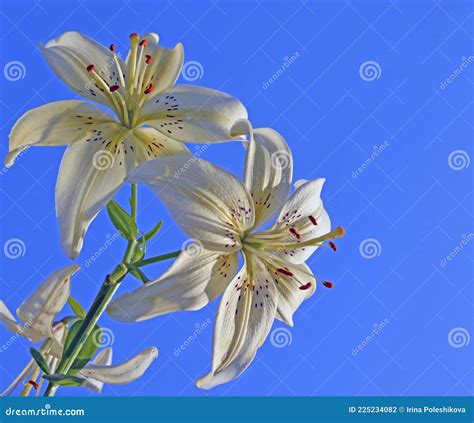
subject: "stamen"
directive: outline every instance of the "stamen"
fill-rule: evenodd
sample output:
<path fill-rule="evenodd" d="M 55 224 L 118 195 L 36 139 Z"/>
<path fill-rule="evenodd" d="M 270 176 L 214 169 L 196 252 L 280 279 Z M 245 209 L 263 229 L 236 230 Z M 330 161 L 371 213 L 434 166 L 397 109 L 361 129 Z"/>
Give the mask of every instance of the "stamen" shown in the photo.
<path fill-rule="evenodd" d="M 147 64 L 151 64 L 153 62 L 153 58 L 152 56 L 147 54 L 148 55 L 145 55 L 146 58 L 145 63 Z"/>
<path fill-rule="evenodd" d="M 330 241 L 329 244 L 329 245 L 334 252 L 338 251 L 337 250 L 336 244 L 334 242 Z"/>
<path fill-rule="evenodd" d="M 152 83 L 148 85 L 144 92 L 144 94 L 151 94 L 149 93 L 153 92 L 154 88 L 155 87 L 153 83 Z"/>
<path fill-rule="evenodd" d="M 114 52 L 116 51 L 116 47 L 115 44 L 110 44 L 109 49 L 110 51 Z"/>
<path fill-rule="evenodd" d="M 322 283 L 324 287 L 325 286 L 326 288 L 330 288 L 329 289 L 334 287 L 334 284 L 331 282 L 327 281 L 323 281 Z"/>
<path fill-rule="evenodd" d="M 148 40 L 144 39 L 140 41 L 139 45 L 142 47 L 146 47 L 147 45 L 147 41 Z"/>
<path fill-rule="evenodd" d="M 39 384 L 33 380 L 29 380 L 27 383 L 32 385 L 36 391 L 37 389 L 38 391 L 39 385 Z"/>
<path fill-rule="evenodd" d="M 93 71 L 95 67 L 93 64 L 91 64 L 86 67 L 86 68 L 89 73 Z"/>
<path fill-rule="evenodd" d="M 111 93 L 112 92 L 113 92 L 119 89 L 120 88 L 119 85 L 112 85 L 112 87 L 111 85 L 109 89 Z"/>
<path fill-rule="evenodd" d="M 300 234 L 297 230 L 296 228 L 292 227 L 290 228 L 289 229 L 289 230 L 298 240 L 301 239 L 301 235 Z"/>
<path fill-rule="evenodd" d="M 309 282 L 299 287 L 300 290 L 306 290 L 310 288 L 311 288 L 312 284 L 312 282 Z"/>
<path fill-rule="evenodd" d="M 277 269 L 276 270 L 276 271 L 290 277 L 294 276 L 292 272 L 285 268 L 279 268 Z"/>

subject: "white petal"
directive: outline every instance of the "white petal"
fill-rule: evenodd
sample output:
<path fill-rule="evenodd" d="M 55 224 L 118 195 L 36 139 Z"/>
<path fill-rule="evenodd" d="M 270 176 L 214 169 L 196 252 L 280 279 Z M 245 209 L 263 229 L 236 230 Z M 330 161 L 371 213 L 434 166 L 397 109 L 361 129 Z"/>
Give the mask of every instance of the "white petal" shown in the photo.
<path fill-rule="evenodd" d="M 135 140 L 134 146 L 139 163 L 161 157 L 175 156 L 185 154 L 190 155 L 189 150 L 184 143 L 176 141 L 167 137 L 152 127 L 133 128 L 134 141 Z"/>
<path fill-rule="evenodd" d="M 12 165 L 16 157 L 22 150 L 31 145 L 52 146 L 66 145 L 90 137 L 98 124 L 112 121 L 112 118 L 108 115 L 98 106 L 92 103 L 81 101 L 57 101 L 31 110 L 24 114 L 15 124 L 9 136 L 9 152 L 4 163 L 8 166 Z"/>
<path fill-rule="evenodd" d="M 46 337 L 50 336 L 52 324 L 57 314 L 61 311 L 68 299 L 70 292 L 70 282 L 71 276 L 79 270 L 80 266 L 74 264 L 65 267 L 55 272 L 48 277 L 29 298 L 22 303 L 17 310 L 17 315 L 35 331 L 42 334 Z"/>
<path fill-rule="evenodd" d="M 216 251 L 231 252 L 240 248 L 240 237 L 245 231 L 253 226 L 254 217 L 252 204 L 247 190 L 239 180 L 224 170 L 206 161 L 192 157 L 181 156 L 146 162 L 130 174 L 127 181 L 133 183 L 144 183 L 150 186 L 165 204 L 178 225 L 192 238 L 202 241 L 205 247 Z"/>
<path fill-rule="evenodd" d="M 107 309 L 109 316 L 120 321 L 142 321 L 163 314 L 179 310 L 196 310 L 203 307 L 223 292 L 236 273 L 238 264 L 237 254 L 221 255 L 200 249 L 200 245 L 196 245 L 184 250 L 178 257 L 168 271 L 163 274 L 160 278 L 141 287 L 114 300 Z"/>
<path fill-rule="evenodd" d="M 330 231 L 331 225 L 329 216 L 324 208 L 320 195 L 325 179 L 317 179 L 301 184 L 284 205 L 275 224 L 270 230 L 261 232 L 258 236 L 266 237 L 274 235 L 278 235 L 278 239 L 273 240 L 281 243 L 281 247 L 275 250 L 268 250 L 269 254 L 274 255 L 290 262 L 298 264 L 306 261 L 318 247 L 308 247 L 293 249 L 289 249 L 285 248 L 285 244 L 303 242 L 324 235 Z M 298 239 L 295 235 L 295 229 L 300 238 Z"/>
<path fill-rule="evenodd" d="M 153 93 L 147 97 L 147 102 L 151 102 L 155 97 L 159 96 L 161 92 L 173 86 L 178 78 L 182 68 L 184 59 L 184 52 L 182 44 L 178 43 L 174 48 L 165 48 L 157 45 L 159 40 L 157 34 L 151 33 L 143 36 L 140 40 L 147 40 L 147 46 L 145 47 L 142 55 L 143 61 L 140 66 L 146 66 L 146 77 L 143 81 L 143 87 L 147 87 L 152 82 L 155 86 Z M 149 65 L 144 65 L 145 55 L 151 55 L 152 61 Z"/>
<path fill-rule="evenodd" d="M 108 49 L 89 38 L 77 32 L 66 32 L 60 36 L 47 42 L 45 46 L 40 46 L 42 53 L 56 74 L 72 89 L 83 96 L 111 107 L 113 107 L 107 94 L 105 94 L 95 85 L 95 81 L 86 69 L 88 65 L 93 64 L 97 73 L 101 75 L 105 81 L 111 85 L 119 84 L 119 77 L 114 58 L 113 53 Z M 118 56 L 117 58 L 124 73 L 126 71 L 126 66 Z"/>
<path fill-rule="evenodd" d="M 96 356 L 92 362 L 92 364 L 103 366 L 110 366 L 112 362 L 112 350 L 111 346 L 101 350 Z M 92 378 L 87 378 L 84 387 L 96 393 L 100 394 L 102 391 L 104 383 L 96 380 Z M 77 373 L 80 378 L 84 376 L 81 371 Z"/>
<path fill-rule="evenodd" d="M 182 85 L 174 87 L 158 95 L 152 101 L 145 104 L 142 110 L 141 122 L 154 127 L 165 135 L 179 141 L 203 143 L 231 140 L 230 130 L 235 121 L 239 119 L 247 118 L 247 111 L 239 100 L 223 92 L 195 86 Z"/>
<path fill-rule="evenodd" d="M 110 366 L 106 365 L 88 364 L 80 372 L 85 376 L 107 384 L 127 384 L 141 377 L 158 355 L 158 351 L 154 346 L 143 351 L 129 360 L 120 364 Z"/>
<path fill-rule="evenodd" d="M 248 147 L 245 165 L 245 184 L 251 194 L 255 209 L 256 218 L 254 223 L 256 227 L 263 223 L 280 210 L 288 196 L 291 184 L 293 167 L 291 151 L 283 137 L 277 132 L 270 128 L 258 128 L 253 131 Z"/>
<path fill-rule="evenodd" d="M 136 156 L 130 148 L 132 144 L 127 138 L 131 138 L 130 132 L 117 125 L 111 125 L 103 124 L 100 135 L 88 142 L 81 142 L 70 145 L 63 156 L 56 187 L 56 211 L 59 222 L 63 248 L 71 258 L 77 257 L 82 247 L 83 238 L 88 227 L 97 214 L 108 202 L 122 185 L 127 174 L 136 164 Z"/>
<path fill-rule="evenodd" d="M 316 290 L 316 280 L 311 269 L 305 263 L 296 265 L 287 262 L 279 264 L 272 260 L 266 262 L 268 270 L 272 273 L 273 279 L 276 284 L 278 295 L 278 304 L 276 317 L 290 326 L 293 326 L 293 314 L 298 309 L 302 302 L 312 296 Z M 292 275 L 285 275 L 275 270 L 282 267 L 286 268 Z"/>
<path fill-rule="evenodd" d="M 239 376 L 250 364 L 254 357 L 258 348 L 262 345 L 270 330 L 275 317 L 277 302 L 276 288 L 271 281 L 271 277 L 261 261 L 255 257 L 251 257 L 251 262 L 253 278 L 249 281 L 249 272 L 244 268 L 225 291 L 220 303 L 214 334 L 214 342 L 212 371 L 196 383 L 198 387 L 206 389 L 228 382 Z"/>

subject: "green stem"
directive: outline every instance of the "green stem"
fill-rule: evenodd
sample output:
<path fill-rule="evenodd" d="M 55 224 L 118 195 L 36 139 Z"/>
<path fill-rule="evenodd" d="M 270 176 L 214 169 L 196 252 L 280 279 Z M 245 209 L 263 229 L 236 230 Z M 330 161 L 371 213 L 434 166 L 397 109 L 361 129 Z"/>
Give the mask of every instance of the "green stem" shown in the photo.
<path fill-rule="evenodd" d="M 131 261 L 138 241 L 134 240 L 129 242 L 122 261 L 110 275 L 106 277 L 98 292 L 79 329 L 68 350 L 64 352 L 63 357 L 57 368 L 56 373 L 63 374 L 67 374 L 88 338 L 92 332 L 97 322 L 110 302 L 113 296 L 119 287 L 122 280 L 128 272 L 127 266 Z M 134 221 L 136 219 L 136 213 L 137 193 L 136 186 L 132 185 L 131 207 L 132 211 L 132 216 L 135 211 Z M 58 386 L 50 381 L 43 396 L 54 396 Z"/>
<path fill-rule="evenodd" d="M 135 263 L 135 266 L 140 267 L 155 263 L 173 258 L 177 257 L 181 252 L 181 250 L 177 250 L 179 251 L 172 252 L 165 254 L 153 257 L 148 258 Z"/>
<path fill-rule="evenodd" d="M 131 215 L 136 224 L 137 220 L 137 186 L 136 184 L 132 184 L 131 187 L 131 196 L 130 200 L 131 204 Z"/>

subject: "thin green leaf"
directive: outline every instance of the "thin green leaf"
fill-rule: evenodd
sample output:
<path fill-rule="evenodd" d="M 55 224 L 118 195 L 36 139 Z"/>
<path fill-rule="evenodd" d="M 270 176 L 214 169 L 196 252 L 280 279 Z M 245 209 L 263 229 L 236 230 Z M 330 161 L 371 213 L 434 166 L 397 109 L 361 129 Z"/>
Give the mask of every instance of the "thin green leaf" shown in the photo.
<path fill-rule="evenodd" d="M 49 367 L 40 351 L 36 350 L 34 347 L 30 347 L 30 353 L 38 366 L 45 374 L 49 374 L 50 372 Z"/>
<path fill-rule="evenodd" d="M 85 311 L 78 301 L 76 300 L 70 295 L 68 298 L 68 303 L 71 308 L 77 317 L 81 318 L 82 319 L 86 316 L 86 312 Z"/>
<path fill-rule="evenodd" d="M 55 374 L 51 374 L 47 375 L 44 375 L 43 378 L 58 385 L 63 386 L 81 386 L 85 384 L 86 383 L 86 379 L 79 377 L 69 375 Z"/>
<path fill-rule="evenodd" d="M 140 238 L 138 241 L 140 244 L 144 239 L 144 241 L 148 241 L 158 234 L 163 224 L 163 221 L 159 221 L 152 229 L 141 237 Z"/>
<path fill-rule="evenodd" d="M 142 282 L 145 283 L 149 282 L 150 280 L 142 270 L 137 267 L 133 266 L 129 266 L 128 268 L 130 273 L 131 274 L 136 278 Z"/>
<path fill-rule="evenodd" d="M 100 327 L 96 324 L 94 328 L 82 347 L 69 372 L 68 371 L 69 375 L 74 375 L 81 369 L 89 362 L 96 352 L 99 346 L 102 335 L 102 331 Z M 65 342 L 64 350 L 65 352 L 65 356 L 67 355 L 71 344 L 75 336 L 78 332 L 82 324 L 83 320 L 79 320 L 71 326 L 68 332 Z"/>
<path fill-rule="evenodd" d="M 115 227 L 116 227 L 124 238 L 130 241 L 135 239 L 138 233 L 138 229 L 132 217 L 115 201 L 111 200 L 107 205 L 107 210 L 110 218 Z"/>

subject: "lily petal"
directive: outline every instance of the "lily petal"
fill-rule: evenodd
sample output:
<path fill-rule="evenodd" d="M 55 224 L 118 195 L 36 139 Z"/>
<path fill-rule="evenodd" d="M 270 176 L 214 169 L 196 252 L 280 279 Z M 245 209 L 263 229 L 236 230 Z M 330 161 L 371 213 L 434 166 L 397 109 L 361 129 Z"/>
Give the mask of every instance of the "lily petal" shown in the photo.
<path fill-rule="evenodd" d="M 154 346 L 143 351 L 129 360 L 120 364 L 111 366 L 105 365 L 100 365 L 91 363 L 85 366 L 80 372 L 85 376 L 107 384 L 127 384 L 141 377 L 158 355 L 158 351 Z"/>
<path fill-rule="evenodd" d="M 62 268 L 50 275 L 38 288 L 33 294 L 18 307 L 17 314 L 24 322 L 30 322 L 33 329 L 48 336 L 51 332 L 52 323 L 57 315 L 63 308 L 66 303 L 70 293 L 70 282 L 72 275 L 80 269 L 79 265 L 73 264 Z"/>
<path fill-rule="evenodd" d="M 112 350 L 111 346 L 101 350 L 96 356 L 92 362 L 92 364 L 102 366 L 110 366 L 112 362 Z M 102 391 L 104 383 L 89 377 L 90 378 L 86 378 L 86 382 L 84 386 L 88 389 L 96 393 L 100 394 Z M 80 370 L 77 376 L 84 376 Z"/>
<path fill-rule="evenodd" d="M 0 299 L 0 321 L 9 331 L 18 335 L 27 337 L 33 342 L 38 342 L 44 338 L 43 333 L 39 333 L 31 329 L 31 322 L 21 323 L 17 322 L 15 318 L 4 302 Z"/>
<path fill-rule="evenodd" d="M 103 125 L 100 134 L 90 142 L 75 143 L 69 146 L 64 155 L 62 160 L 56 187 L 56 211 L 60 227 L 62 245 L 69 257 L 75 258 L 81 250 L 85 233 L 90 224 L 97 214 L 115 194 L 122 185 L 127 174 L 137 164 L 137 157 L 129 147 L 134 144 L 129 140 L 131 133 L 117 125 Z M 124 154 L 126 148 L 129 154 Z"/>
<path fill-rule="evenodd" d="M 139 128 L 134 128 L 133 131 L 135 142 L 134 148 L 136 149 L 137 161 L 141 163 L 145 161 L 155 159 L 155 158 L 175 156 L 185 154 L 190 155 L 189 150 L 184 143 L 176 141 L 167 137 L 155 129 L 150 127 L 143 127 Z"/>
<path fill-rule="evenodd" d="M 25 113 L 15 124 L 9 136 L 9 152 L 4 163 L 10 167 L 18 155 L 27 147 L 32 145 L 47 146 L 57 146 L 69 144 L 80 140 L 84 140 L 93 135 L 93 131 L 99 124 L 113 121 L 114 120 L 95 104 L 82 101 L 58 101 L 41 106 Z"/>
<path fill-rule="evenodd" d="M 278 293 L 278 303 L 276 317 L 290 326 L 293 326 L 293 314 L 299 307 L 303 301 L 311 297 L 316 292 L 316 280 L 311 269 L 304 263 L 296 265 L 291 265 L 286 262 L 279 263 L 272 258 L 265 261 L 267 268 L 271 273 Z M 288 272 L 282 273 L 276 269 L 285 268 Z"/>
<path fill-rule="evenodd" d="M 196 243 L 195 249 L 184 250 L 178 257 L 170 268 L 158 279 L 148 283 L 141 287 L 114 300 L 107 309 L 109 316 L 119 321 L 141 321 L 167 313 L 180 310 L 196 310 L 202 308 L 215 298 L 222 293 L 237 272 L 238 263 L 237 254 L 222 255 L 204 250 Z"/>
<path fill-rule="evenodd" d="M 254 218 L 254 212 L 251 200 L 247 190 L 237 178 L 220 168 L 206 161 L 193 157 L 180 156 L 146 162 L 130 174 L 126 181 L 133 183 L 144 183 L 150 186 L 165 204 L 177 223 L 191 238 L 200 240 L 206 249 L 228 253 L 240 249 L 240 238 L 246 230 L 253 226 Z"/>
<path fill-rule="evenodd" d="M 221 300 L 217 317 L 214 334 L 213 361 L 212 370 L 209 374 L 197 381 L 197 387 L 205 389 L 209 389 L 213 387 L 230 381 L 237 377 L 250 365 L 259 347 L 263 344 L 272 326 L 275 316 L 277 304 L 277 295 L 275 286 L 271 282 L 271 277 L 264 265 L 257 257 L 251 257 L 247 263 L 247 267 L 241 270 L 238 275 L 225 291 Z"/>
<path fill-rule="evenodd" d="M 225 93 L 211 89 L 188 85 L 183 85 L 171 88 L 160 93 L 154 99 L 143 106 L 140 122 L 154 127 L 165 135 L 179 141 L 202 143 L 224 141 L 232 139 L 230 132 L 235 120 L 247 118 L 247 111 L 240 101 Z"/>
<path fill-rule="evenodd" d="M 313 253 L 318 247 L 311 246 L 302 248 L 287 249 L 284 244 L 292 244 L 309 240 L 324 235 L 330 231 L 331 225 L 329 216 L 324 208 L 320 195 L 325 179 L 320 178 L 301 184 L 284 205 L 274 226 L 270 229 L 266 231 L 260 232 L 257 236 L 266 237 L 267 241 L 271 236 L 273 242 L 277 242 L 281 246 L 277 249 L 268 249 L 268 253 L 273 256 L 279 257 L 291 263 L 299 264 L 305 262 Z"/>
<path fill-rule="evenodd" d="M 48 63 L 57 75 L 72 89 L 83 96 L 113 108 L 113 106 L 107 93 L 102 90 L 95 82 L 90 73 L 86 72 L 89 65 L 94 65 L 96 72 L 110 85 L 118 84 L 120 83 L 113 53 L 108 49 L 89 38 L 77 32 L 66 32 L 60 36 L 47 42 L 45 46 L 39 46 Z M 121 59 L 117 56 L 121 69 L 125 72 L 126 66 Z"/>
<path fill-rule="evenodd" d="M 280 210 L 287 199 L 291 184 L 293 169 L 293 162 L 291 152 L 284 138 L 277 132 L 270 128 L 260 128 L 253 130 L 250 136 L 245 164 L 245 185 L 249 189 L 254 203 L 255 211 L 255 227 L 259 226 Z"/>

